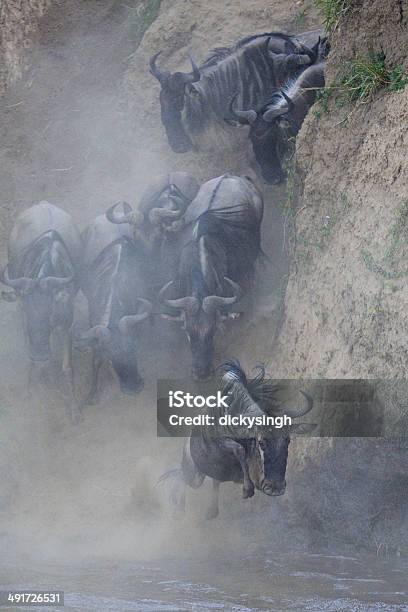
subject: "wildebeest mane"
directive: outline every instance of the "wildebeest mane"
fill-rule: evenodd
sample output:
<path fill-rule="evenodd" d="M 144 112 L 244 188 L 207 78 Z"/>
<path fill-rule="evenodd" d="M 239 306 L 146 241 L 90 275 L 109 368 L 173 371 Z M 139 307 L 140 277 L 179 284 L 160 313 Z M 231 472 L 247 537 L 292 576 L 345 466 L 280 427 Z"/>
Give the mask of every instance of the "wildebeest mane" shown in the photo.
<path fill-rule="evenodd" d="M 225 251 L 230 257 L 228 263 L 228 269 L 238 274 L 237 279 L 240 274 L 246 275 L 252 272 L 255 260 L 263 254 L 261 247 L 260 225 L 255 210 L 245 205 L 239 204 L 235 206 L 217 209 L 211 209 L 204 212 L 197 221 L 195 230 L 196 240 L 204 236 L 214 239 L 223 245 Z"/>
<path fill-rule="evenodd" d="M 237 104 L 242 108 L 250 108 L 262 104 L 263 100 L 270 95 L 271 89 L 276 86 L 279 77 L 275 69 L 275 64 L 268 51 L 268 37 L 277 37 L 289 43 L 293 40 L 291 36 L 279 33 L 270 32 L 246 37 L 231 47 L 219 47 L 213 50 L 210 56 L 200 67 L 201 79 L 188 87 L 184 111 L 186 120 L 192 135 L 198 135 L 202 133 L 204 128 L 215 119 L 224 126 L 224 120 L 234 120 L 233 116 L 228 110 L 228 103 L 231 96 L 237 91 Z M 251 45 L 252 40 L 256 43 Z"/>
<path fill-rule="evenodd" d="M 283 33 L 277 32 L 266 32 L 264 33 L 256 34 L 247 36 L 241 39 L 231 47 L 219 47 L 213 48 L 210 52 L 210 54 L 204 62 L 200 65 L 200 69 L 213 66 L 227 57 L 231 55 L 236 51 L 240 49 L 247 44 L 259 38 L 268 37 L 272 36 L 281 38 L 286 41 L 290 41 L 292 37 Z"/>
<path fill-rule="evenodd" d="M 74 266 L 68 251 L 62 238 L 58 232 L 52 230 L 44 233 L 31 244 L 27 248 L 23 254 L 18 275 L 34 279 L 49 276 L 69 276 L 73 274 Z"/>
<path fill-rule="evenodd" d="M 256 375 L 249 379 L 237 359 L 232 359 L 224 362 L 219 366 L 218 370 L 224 373 L 228 373 L 243 385 L 244 385 L 252 398 L 266 414 L 273 415 L 275 408 L 279 406 L 277 395 L 281 388 L 273 382 L 266 373 L 266 369 L 264 364 L 259 364 L 255 367 Z"/>
<path fill-rule="evenodd" d="M 215 292 L 219 294 L 223 287 L 223 274 L 218 275 L 218 283 L 214 286 L 208 286 L 204 277 L 199 252 L 199 240 L 204 237 L 207 250 L 216 269 L 220 268 L 221 260 L 226 262 L 226 275 L 238 282 L 252 277 L 256 259 L 263 254 L 260 244 L 260 232 L 259 223 L 254 210 L 244 205 L 237 206 L 205 211 L 197 220 L 194 232 L 194 239 L 184 247 L 179 264 L 178 276 L 176 284 L 179 295 L 190 295 L 194 293 L 202 298 Z"/>

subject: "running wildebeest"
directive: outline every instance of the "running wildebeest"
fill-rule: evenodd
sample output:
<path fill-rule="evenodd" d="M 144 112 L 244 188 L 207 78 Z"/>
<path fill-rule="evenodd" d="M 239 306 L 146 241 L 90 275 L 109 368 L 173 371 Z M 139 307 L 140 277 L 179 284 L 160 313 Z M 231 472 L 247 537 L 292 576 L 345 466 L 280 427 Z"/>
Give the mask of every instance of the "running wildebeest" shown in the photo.
<path fill-rule="evenodd" d="M 237 102 L 237 96 L 233 97 L 230 106 L 231 112 L 240 124 L 250 126 L 249 137 L 251 141 L 255 157 L 261 169 L 262 175 L 266 182 L 273 184 L 281 182 L 285 177 L 281 163 L 280 149 L 284 150 L 288 139 L 296 137 L 309 110 L 315 101 L 317 93 L 325 84 L 325 57 L 327 53 L 327 40 L 319 40 L 317 47 L 317 62 L 306 68 L 295 78 L 290 80 L 280 89 L 275 91 L 267 102 L 257 112 L 256 107 L 239 106 Z"/>
<path fill-rule="evenodd" d="M 186 73 L 178 72 L 172 73 L 157 66 L 157 59 L 161 52 L 156 53 L 150 60 L 150 71 L 160 83 L 161 87 L 160 95 L 161 117 L 171 149 L 178 153 L 186 152 L 199 145 L 203 135 L 211 125 L 218 123 L 219 127 L 225 127 L 225 120 L 234 120 L 234 115 L 230 112 L 229 103 L 234 93 L 238 94 L 237 104 L 239 108 L 259 108 L 269 97 L 274 89 L 281 87 L 287 79 L 297 74 L 300 68 L 315 61 L 314 50 L 301 41 L 302 34 L 297 37 L 273 32 L 246 37 L 230 48 L 215 48 L 210 56 L 199 68 L 190 57 L 193 71 Z"/>
<path fill-rule="evenodd" d="M 2 294 L 5 299 L 12 300 L 18 297 L 21 303 L 25 317 L 25 324 L 32 364 L 45 363 L 51 359 L 51 332 L 60 331 L 62 346 L 62 364 L 63 382 L 72 402 L 71 409 L 75 410 L 71 348 L 71 328 L 73 321 L 73 302 L 78 289 L 78 272 L 81 261 L 82 246 L 79 233 L 70 215 L 45 200 L 19 215 L 12 230 L 8 245 L 8 263 L 1 277 L 1 281 L 12 288 L 13 292 Z"/>
<path fill-rule="evenodd" d="M 118 377 L 122 391 L 131 394 L 139 392 L 143 386 L 143 380 L 137 368 L 137 327 L 150 316 L 152 305 L 146 297 L 143 263 L 143 257 L 134 242 L 132 233 L 129 225 L 116 225 L 109 222 L 104 215 L 100 215 L 83 232 L 84 253 L 81 278 L 81 288 L 88 301 L 89 310 L 90 328 L 77 338 L 78 345 L 89 344 L 93 347 L 93 367 L 91 388 L 86 403 L 94 403 L 98 385 L 98 372 L 104 360 L 110 361 Z"/>
<path fill-rule="evenodd" d="M 193 176 L 183 172 L 174 172 L 156 178 L 145 191 L 138 206 L 137 210 L 133 210 L 127 203 L 119 203 L 114 205 L 107 211 L 106 216 L 111 223 L 118 224 L 130 224 L 135 242 L 145 253 L 145 260 L 150 262 L 151 266 L 150 275 L 153 285 L 159 284 L 161 286 L 172 275 L 179 248 L 179 238 L 178 234 L 184 225 L 184 215 L 188 207 L 199 191 L 199 184 Z"/>
<path fill-rule="evenodd" d="M 252 286 L 255 262 L 262 253 L 260 243 L 260 230 L 263 213 L 263 202 L 261 194 L 249 178 L 226 174 L 203 184 L 196 198 L 187 210 L 185 217 L 186 227 L 190 227 L 189 221 L 190 217 L 195 221 L 191 232 L 184 234 L 184 242 L 180 252 L 176 276 L 163 287 L 159 294 L 160 301 L 171 309 L 179 311 L 177 316 L 163 314 L 165 318 L 181 322 L 189 340 L 192 356 L 192 373 L 194 378 L 204 380 L 211 377 L 213 373 L 214 336 L 221 320 L 235 314 L 230 310 Z"/>
<path fill-rule="evenodd" d="M 242 494 L 244 499 L 254 496 L 255 488 L 270 496 L 284 495 L 286 487 L 286 472 L 290 433 L 308 433 L 315 428 L 315 423 L 292 423 L 281 428 L 269 427 L 256 427 L 249 430 L 239 426 L 217 427 L 217 424 L 193 428 L 191 435 L 184 447 L 181 466 L 163 474 L 159 480 L 161 482 L 169 480 L 171 488 L 170 498 L 180 511 L 185 509 L 185 485 L 195 489 L 201 486 L 206 476 L 210 477 L 213 483 L 211 502 L 206 518 L 215 518 L 219 512 L 219 487 L 221 482 L 243 483 Z M 302 402 L 297 406 L 284 405 L 278 400 L 279 387 L 266 377 L 264 368 L 260 366 L 258 374 L 250 381 L 237 361 L 227 361 L 220 367 L 224 372 L 222 379 L 222 395 L 228 394 L 228 408 L 215 408 L 210 410 L 215 419 L 225 415 L 239 415 L 255 417 L 285 415 L 293 419 L 303 416 L 312 410 L 313 399 L 301 390 Z"/>

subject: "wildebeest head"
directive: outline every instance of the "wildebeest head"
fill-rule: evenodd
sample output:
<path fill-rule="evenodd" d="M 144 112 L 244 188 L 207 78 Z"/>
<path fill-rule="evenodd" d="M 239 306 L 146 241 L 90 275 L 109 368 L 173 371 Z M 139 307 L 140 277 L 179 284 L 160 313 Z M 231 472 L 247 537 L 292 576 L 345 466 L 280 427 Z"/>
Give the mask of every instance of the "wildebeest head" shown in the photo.
<path fill-rule="evenodd" d="M 12 288 L 16 296 L 20 298 L 25 314 L 31 359 L 35 361 L 47 361 L 50 357 L 50 334 L 52 329 L 58 328 L 69 329 L 72 324 L 73 315 L 74 283 L 74 276 L 46 276 L 39 278 L 29 278 L 25 277 L 11 278 L 7 266 L 2 274 L 1 281 Z"/>
<path fill-rule="evenodd" d="M 140 308 L 140 312 L 136 314 L 124 316 L 114 325 L 102 324 L 92 327 L 87 331 L 76 337 L 76 346 L 82 346 L 91 345 L 108 359 L 111 361 L 119 380 L 122 391 L 129 394 L 134 394 L 140 391 L 143 387 L 143 380 L 138 370 L 136 356 L 136 351 L 135 328 L 150 316 L 153 306 L 150 301 L 140 298 L 138 300 Z"/>
<path fill-rule="evenodd" d="M 161 189 L 150 188 L 142 199 L 140 209 L 134 211 L 128 202 L 118 202 L 109 208 L 106 213 L 107 220 L 114 224 L 128 223 L 132 226 L 135 232 L 142 231 L 147 238 L 156 234 L 158 238 L 165 232 L 175 232 L 183 225 L 181 219 L 190 203 L 198 192 L 199 186 L 195 179 L 182 172 L 176 172 L 171 175 L 165 185 L 160 185 Z"/>
<path fill-rule="evenodd" d="M 175 299 L 165 298 L 166 291 L 174 284 L 172 280 L 162 288 L 159 294 L 159 299 L 167 306 L 179 310 L 180 314 L 176 316 L 164 314 L 164 318 L 181 322 L 185 331 L 190 344 L 192 356 L 192 375 L 197 380 L 206 380 L 211 378 L 214 372 L 213 364 L 214 344 L 214 337 L 221 319 L 229 318 L 226 309 L 238 301 L 242 293 L 240 286 L 225 276 L 225 280 L 232 290 L 234 294 L 230 297 L 215 295 L 206 296 L 201 300 L 195 296 L 187 296 Z"/>
<path fill-rule="evenodd" d="M 309 423 L 297 423 L 290 426 L 286 425 L 281 428 L 258 428 L 238 434 L 243 436 L 249 458 L 249 464 L 251 476 L 257 488 L 267 495 L 276 496 L 284 494 L 286 487 L 286 471 L 290 438 L 291 433 L 306 433 L 311 431 L 315 428 L 315 424 Z M 277 403 L 276 395 L 279 389 L 271 380 L 266 378 L 264 368 L 260 366 L 258 375 L 253 380 L 248 380 L 238 362 L 230 361 L 220 367 L 226 371 L 223 377 L 223 393 L 228 392 L 230 397 L 230 413 L 248 414 L 255 416 L 267 415 L 276 417 L 285 415 L 293 419 L 303 416 L 312 410 L 313 404 L 312 398 L 301 390 L 302 401 L 297 405 Z"/>
<path fill-rule="evenodd" d="M 187 85 L 192 84 L 200 80 L 200 71 L 190 56 L 192 71 L 188 73 L 179 72 L 171 73 L 169 71 L 159 69 L 157 65 L 157 59 L 161 52 L 161 50 L 150 59 L 150 69 L 151 73 L 159 82 L 161 86 L 160 96 L 161 114 L 161 119 L 166 131 L 167 137 L 172 150 L 177 153 L 184 153 L 192 149 L 192 143 L 184 128 L 182 120 L 182 113 L 185 102 L 185 90 Z"/>
<path fill-rule="evenodd" d="M 230 104 L 231 113 L 241 125 L 250 125 L 249 135 L 256 160 L 260 166 L 262 175 L 265 181 L 270 184 L 279 184 L 286 178 L 282 166 L 280 153 L 288 134 L 291 134 L 291 123 L 285 115 L 292 109 L 293 103 L 283 90 L 276 93 L 265 107 L 258 112 L 252 109 L 246 110 L 239 110 L 233 106 L 236 95 Z"/>

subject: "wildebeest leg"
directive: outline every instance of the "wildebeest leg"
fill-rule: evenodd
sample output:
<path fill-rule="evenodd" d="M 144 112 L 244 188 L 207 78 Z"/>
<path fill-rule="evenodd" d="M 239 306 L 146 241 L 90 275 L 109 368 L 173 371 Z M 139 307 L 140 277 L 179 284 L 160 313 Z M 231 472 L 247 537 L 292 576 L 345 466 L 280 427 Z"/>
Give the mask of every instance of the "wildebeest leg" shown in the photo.
<path fill-rule="evenodd" d="M 86 398 L 84 402 L 85 405 L 93 405 L 97 403 L 98 399 L 97 397 L 98 393 L 98 380 L 99 372 L 103 362 L 103 360 L 99 354 L 98 350 L 94 349 L 92 351 L 92 364 L 91 383 L 91 387 Z"/>
<path fill-rule="evenodd" d="M 72 339 L 71 335 L 68 331 L 64 330 L 62 340 L 62 361 L 63 391 L 67 398 L 71 421 L 77 424 L 80 419 L 80 408 L 76 399 L 74 381 L 72 350 Z"/>
<path fill-rule="evenodd" d="M 219 513 L 219 495 L 220 481 L 212 479 L 212 488 L 211 493 L 210 504 L 206 512 L 206 519 L 209 520 L 213 519 L 217 517 Z"/>
<path fill-rule="evenodd" d="M 254 496 L 254 485 L 250 477 L 247 461 L 245 448 L 239 443 L 231 439 L 227 438 L 222 441 L 222 448 L 227 451 L 233 454 L 240 464 L 243 472 L 243 482 L 242 495 L 244 499 Z"/>

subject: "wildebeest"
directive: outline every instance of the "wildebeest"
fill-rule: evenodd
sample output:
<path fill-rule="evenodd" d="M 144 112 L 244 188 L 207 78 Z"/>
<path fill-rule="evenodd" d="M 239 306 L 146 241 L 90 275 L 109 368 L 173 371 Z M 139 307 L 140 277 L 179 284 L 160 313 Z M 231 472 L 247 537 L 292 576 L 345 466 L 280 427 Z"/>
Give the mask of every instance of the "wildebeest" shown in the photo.
<path fill-rule="evenodd" d="M 104 215 L 100 215 L 86 228 L 82 235 L 84 247 L 84 253 L 81 280 L 81 288 L 87 299 L 89 308 L 90 329 L 80 335 L 77 339 L 78 344 L 90 344 L 93 348 L 93 363 L 92 384 L 86 403 L 93 403 L 97 392 L 98 372 L 104 360 L 110 361 L 117 375 L 123 392 L 132 394 L 140 391 L 143 386 L 143 380 L 137 368 L 137 342 L 136 331 L 141 322 L 149 318 L 153 306 L 147 298 L 144 282 L 143 257 L 135 244 L 129 225 L 116 225 L 109 222 Z"/>
<path fill-rule="evenodd" d="M 60 330 L 62 337 L 63 354 L 62 359 L 62 369 L 64 381 L 73 400 L 73 383 L 71 353 L 71 337 L 70 332 L 73 320 L 73 301 L 78 289 L 78 272 L 81 261 L 82 246 L 79 233 L 70 215 L 45 200 L 19 215 L 11 232 L 8 245 L 8 263 L 2 274 L 1 281 L 13 289 L 13 293 L 3 295 L 7 299 L 19 298 L 25 315 L 25 324 L 32 362 L 48 362 L 51 358 L 51 336 L 53 331 Z"/>
<path fill-rule="evenodd" d="M 301 390 L 302 400 L 298 406 L 289 406 L 287 400 L 283 405 L 278 399 L 279 387 L 265 375 L 265 369 L 259 365 L 258 374 L 250 381 L 238 361 L 227 361 L 220 367 L 224 372 L 222 379 L 222 395 L 228 394 L 228 408 L 218 407 L 210 410 L 215 424 L 193 428 L 191 435 L 184 447 L 181 466 L 162 475 L 159 481 L 169 480 L 171 488 L 171 500 L 180 510 L 184 510 L 185 500 L 185 484 L 195 489 L 201 486 L 206 476 L 211 477 L 213 485 L 211 504 L 207 512 L 207 518 L 215 518 L 219 513 L 218 496 L 220 483 L 230 481 L 243 484 L 242 493 L 243 498 L 248 498 L 254 495 L 255 488 L 270 496 L 278 496 L 284 494 L 286 487 L 286 469 L 291 432 L 296 433 L 307 433 L 315 429 L 315 424 L 301 423 L 285 425 L 281 428 L 271 427 L 256 427 L 249 429 L 239 426 L 217 427 L 218 418 L 227 415 L 237 415 L 259 417 L 266 415 L 275 417 L 285 415 L 294 419 L 309 413 L 313 406 L 313 399 Z"/>
<path fill-rule="evenodd" d="M 176 276 L 161 289 L 159 296 L 162 303 L 180 313 L 174 317 L 163 315 L 181 322 L 189 340 L 192 354 L 192 376 L 202 380 L 212 376 L 213 368 L 214 337 L 220 320 L 228 316 L 229 311 L 250 288 L 254 277 L 254 264 L 261 253 L 260 228 L 263 215 L 263 202 L 261 194 L 249 178 L 227 174 L 204 183 L 185 216 L 187 228 L 191 217 L 194 221 L 192 231 L 184 235 L 184 243 L 180 252 Z"/>
<path fill-rule="evenodd" d="M 138 247 L 144 251 L 146 261 L 150 261 L 151 265 L 150 274 L 153 285 L 169 279 L 166 270 L 172 270 L 172 262 L 177 256 L 179 239 L 177 233 L 184 227 L 184 215 L 188 207 L 199 191 L 199 184 L 196 179 L 187 173 L 181 172 L 173 172 L 156 178 L 145 191 L 138 206 L 137 210 L 133 210 L 127 203 L 119 203 L 114 205 L 107 211 L 106 215 L 109 221 L 115 224 L 130 224 L 133 232 L 133 238 Z"/>
<path fill-rule="evenodd" d="M 215 48 L 210 57 L 198 67 L 191 58 L 192 71 L 188 73 L 177 72 L 171 73 L 158 67 L 157 59 L 161 52 L 156 53 L 150 60 L 150 71 L 160 81 L 161 88 L 160 95 L 161 119 L 166 131 L 168 141 L 173 151 L 181 153 L 191 150 L 193 144 L 197 146 L 211 123 L 217 122 L 222 126 L 225 119 L 235 120 L 229 108 L 229 103 L 235 92 L 238 96 L 237 103 L 239 108 L 259 108 L 275 89 L 279 87 L 290 77 L 296 75 L 300 67 L 313 63 L 315 59 L 314 51 L 301 41 L 299 37 L 272 32 L 246 37 L 230 48 Z"/>
<path fill-rule="evenodd" d="M 266 182 L 273 184 L 281 182 L 285 176 L 282 168 L 280 150 L 284 150 L 288 138 L 293 138 L 297 135 L 310 108 L 315 101 L 317 93 L 325 84 L 324 72 L 325 68 L 325 55 L 327 51 L 327 44 L 326 40 L 319 41 L 317 47 L 317 61 L 312 65 L 304 69 L 296 78 L 288 80 L 282 88 L 274 92 L 266 103 L 257 111 L 255 107 L 239 105 L 237 95 L 232 98 L 230 106 L 231 111 L 239 123 L 250 126 L 249 136 L 251 141 L 255 157 L 261 169 L 262 175 Z"/>

